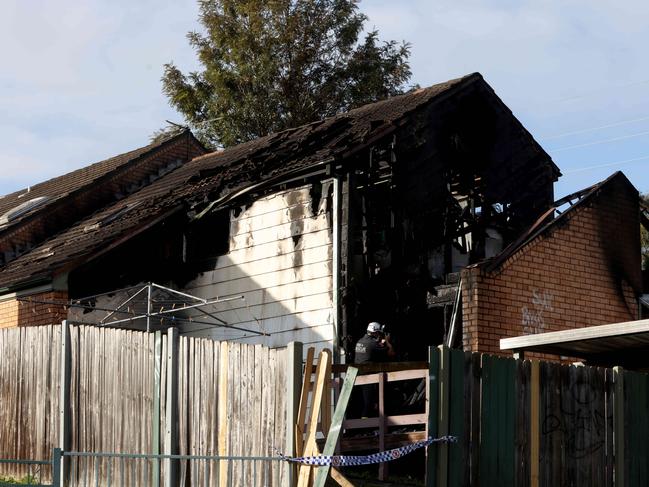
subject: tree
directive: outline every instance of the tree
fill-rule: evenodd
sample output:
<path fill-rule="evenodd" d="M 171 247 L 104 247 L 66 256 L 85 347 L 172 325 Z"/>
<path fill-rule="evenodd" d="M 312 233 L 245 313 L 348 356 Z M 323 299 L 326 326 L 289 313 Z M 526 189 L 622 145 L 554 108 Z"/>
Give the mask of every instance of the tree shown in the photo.
<path fill-rule="evenodd" d="M 188 38 L 202 66 L 202 70 L 184 75 L 173 63 L 166 64 L 162 78 L 163 90 L 171 105 L 179 111 L 197 136 L 209 146 L 229 146 L 277 131 L 315 121 L 355 107 L 403 92 L 411 75 L 409 64 L 410 47 L 408 43 L 380 42 L 377 30 L 370 31 L 359 41 L 367 17 L 358 11 L 356 0 L 200 0 L 200 19 L 204 32 L 189 32 Z"/>

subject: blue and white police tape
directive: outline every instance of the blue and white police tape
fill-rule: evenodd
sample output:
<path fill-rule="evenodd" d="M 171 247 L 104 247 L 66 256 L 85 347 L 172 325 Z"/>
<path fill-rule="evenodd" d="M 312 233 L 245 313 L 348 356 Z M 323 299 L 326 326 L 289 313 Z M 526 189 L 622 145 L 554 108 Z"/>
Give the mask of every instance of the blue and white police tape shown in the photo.
<path fill-rule="evenodd" d="M 457 442 L 457 437 L 453 436 L 445 436 L 438 438 L 430 438 L 401 447 L 369 455 L 357 456 L 323 455 L 303 457 L 288 457 L 278 452 L 278 455 L 284 460 L 291 462 L 317 466 L 325 466 L 330 465 L 335 467 L 342 466 L 351 466 L 366 465 L 385 462 L 397 459 L 406 455 L 420 448 L 428 446 L 434 443 L 452 443 Z"/>

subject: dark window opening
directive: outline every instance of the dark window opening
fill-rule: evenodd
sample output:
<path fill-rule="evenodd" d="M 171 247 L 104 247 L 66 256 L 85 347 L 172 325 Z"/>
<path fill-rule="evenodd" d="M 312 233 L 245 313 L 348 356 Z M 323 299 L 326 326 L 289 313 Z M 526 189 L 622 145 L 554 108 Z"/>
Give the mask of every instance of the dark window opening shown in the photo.
<path fill-rule="evenodd" d="M 207 215 L 188 225 L 184 235 L 184 246 L 183 259 L 185 263 L 194 266 L 198 270 L 203 271 L 211 269 L 219 256 L 226 254 L 229 250 L 230 224 L 230 214 L 229 210 L 223 210 Z"/>

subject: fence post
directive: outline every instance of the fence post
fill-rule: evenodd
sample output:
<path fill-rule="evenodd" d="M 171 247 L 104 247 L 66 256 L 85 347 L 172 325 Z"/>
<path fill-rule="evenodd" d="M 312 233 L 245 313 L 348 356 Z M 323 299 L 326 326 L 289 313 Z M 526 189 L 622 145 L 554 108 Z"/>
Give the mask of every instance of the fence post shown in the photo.
<path fill-rule="evenodd" d="M 439 415 L 437 435 L 441 436 L 445 436 L 449 434 L 449 411 L 450 389 L 450 351 L 448 347 L 440 344 L 439 379 L 439 408 L 438 413 Z M 439 487 L 447 487 L 448 479 L 448 444 L 442 443 L 437 446 L 438 453 L 437 478 Z"/>
<path fill-rule="evenodd" d="M 53 448 L 51 469 L 52 475 L 52 487 L 61 487 L 61 470 L 62 450 L 59 448 Z"/>
<path fill-rule="evenodd" d="M 625 404 L 624 399 L 624 372 L 622 367 L 617 366 L 613 368 L 614 378 L 614 462 L 615 480 L 614 478 L 615 487 L 624 487 L 625 461 L 625 419 L 624 408 Z"/>
<path fill-rule="evenodd" d="M 286 455 L 292 456 L 295 455 L 295 447 L 296 427 L 302 380 L 302 363 L 303 347 L 301 342 L 290 342 L 287 347 L 287 379 L 286 390 L 287 394 L 286 421 L 286 436 L 285 449 Z M 285 462 L 289 470 L 288 478 L 290 486 L 294 485 L 297 472 L 295 466 L 289 462 Z"/>
<path fill-rule="evenodd" d="M 160 331 L 156 331 L 154 335 L 154 383 L 152 420 L 152 454 L 160 454 L 160 416 L 161 382 L 162 341 L 162 336 Z M 159 487 L 160 483 L 160 460 L 155 458 L 152 462 L 152 486 Z"/>
<path fill-rule="evenodd" d="M 427 433 L 427 437 L 437 437 L 437 425 L 439 405 L 438 402 L 439 384 L 439 350 L 433 346 L 429 346 L 428 353 L 428 379 L 426 383 L 426 410 L 428 418 Z M 429 445 L 426 449 L 426 487 L 435 487 L 437 478 L 437 474 L 436 470 L 437 464 L 437 450 L 433 445 Z"/>
<path fill-rule="evenodd" d="M 347 408 L 355 382 L 358 373 L 358 369 L 350 366 L 347 370 L 346 376 L 341 391 L 340 397 L 335 409 L 330 429 L 325 441 L 325 445 L 322 452 L 323 455 L 332 455 L 339 440 L 342 429 L 342 425 Z M 331 465 L 319 466 L 315 474 L 314 487 L 324 487 L 328 479 Z"/>
<path fill-rule="evenodd" d="M 179 336 L 177 328 L 169 328 L 167 332 L 167 367 L 165 432 L 164 443 L 164 454 L 169 455 L 177 454 L 178 450 L 177 420 L 178 414 L 178 338 Z M 169 459 L 166 463 L 164 483 L 165 487 L 172 487 L 177 485 L 177 471 L 178 461 Z"/>
<path fill-rule="evenodd" d="M 63 320 L 61 326 L 61 337 L 60 364 L 61 368 L 60 375 L 59 421 L 59 447 L 54 450 L 65 451 L 69 449 L 71 436 L 70 427 L 70 404 L 71 352 L 71 341 L 69 325 L 67 320 Z M 65 457 L 60 457 L 58 464 L 57 478 L 55 481 L 53 472 L 53 482 L 62 487 L 66 485 L 66 480 L 67 470 Z"/>
<path fill-rule="evenodd" d="M 539 487 L 540 450 L 540 365 L 539 360 L 531 360 L 531 366 L 530 397 L 530 487 Z"/>
<path fill-rule="evenodd" d="M 228 387 L 229 383 L 228 379 L 229 349 L 229 345 L 227 341 L 220 342 L 219 366 L 218 385 L 218 446 L 219 456 L 227 456 L 229 451 L 228 438 L 228 413 L 227 409 L 228 403 Z M 228 469 L 229 463 L 226 459 L 219 462 L 219 487 L 227 487 L 228 483 Z"/>

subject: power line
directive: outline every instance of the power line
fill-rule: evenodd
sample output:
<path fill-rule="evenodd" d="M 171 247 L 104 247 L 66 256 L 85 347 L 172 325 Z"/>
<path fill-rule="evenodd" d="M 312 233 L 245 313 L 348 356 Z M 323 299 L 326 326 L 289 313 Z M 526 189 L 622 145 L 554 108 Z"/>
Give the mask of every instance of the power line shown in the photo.
<path fill-rule="evenodd" d="M 604 91 L 609 92 L 607 91 L 620 90 L 618 89 L 649 83 L 649 78 L 644 80 L 634 81 L 620 84 L 616 85 L 611 85 L 597 88 L 581 94 L 552 100 L 549 100 L 545 103 L 561 103 L 570 102 L 591 97 L 595 95 Z"/>
<path fill-rule="evenodd" d="M 541 138 L 538 140 L 543 141 L 552 140 L 569 136 L 581 134 L 609 128 L 637 122 L 645 121 L 649 120 L 649 117 L 643 117 L 641 118 L 629 119 L 617 122 L 590 128 L 576 130 Z"/>
<path fill-rule="evenodd" d="M 562 172 L 564 175 L 588 171 L 596 169 L 614 166 L 626 164 L 635 162 L 643 160 L 649 160 L 649 155 L 644 156 L 630 159 L 616 161 L 587 167 L 579 168 Z"/>
<path fill-rule="evenodd" d="M 549 152 L 554 153 L 573 149 L 592 146 L 611 142 L 633 138 L 638 137 L 645 135 L 649 135 L 649 131 L 646 131 L 638 133 L 622 136 L 600 140 L 582 144 L 578 144 L 570 146 L 562 147 L 555 149 L 550 149 Z"/>

